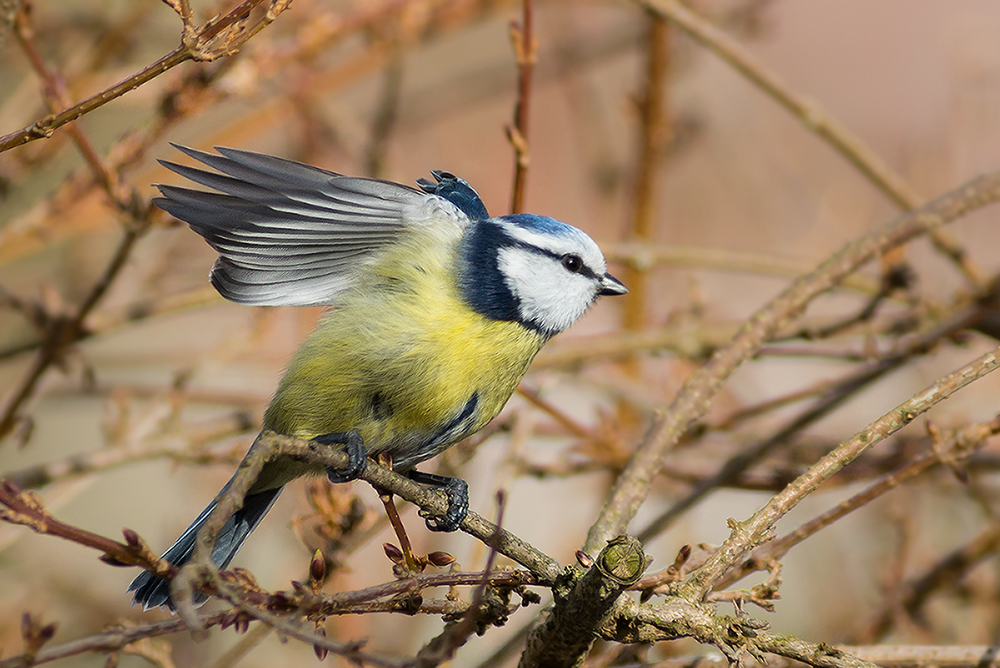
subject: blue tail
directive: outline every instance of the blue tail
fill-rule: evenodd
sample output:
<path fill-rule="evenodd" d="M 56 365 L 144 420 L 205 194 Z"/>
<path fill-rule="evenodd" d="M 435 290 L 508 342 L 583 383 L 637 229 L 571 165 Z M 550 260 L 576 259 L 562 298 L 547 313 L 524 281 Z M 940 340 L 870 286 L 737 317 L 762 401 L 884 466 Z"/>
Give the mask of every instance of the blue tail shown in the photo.
<path fill-rule="evenodd" d="M 222 570 L 227 567 L 248 536 L 256 527 L 277 499 L 283 487 L 279 487 L 247 496 L 242 507 L 226 523 L 220 532 L 212 554 L 213 563 Z M 132 581 L 126 591 L 134 591 L 133 605 L 142 604 L 144 611 L 159 606 L 175 611 L 176 607 L 170 596 L 170 582 L 158 578 L 148 571 L 144 571 Z M 176 566 L 182 566 L 190 560 L 199 531 L 216 505 L 213 501 L 161 557 Z M 197 593 L 194 600 L 198 604 L 208 598 L 205 594 Z"/>

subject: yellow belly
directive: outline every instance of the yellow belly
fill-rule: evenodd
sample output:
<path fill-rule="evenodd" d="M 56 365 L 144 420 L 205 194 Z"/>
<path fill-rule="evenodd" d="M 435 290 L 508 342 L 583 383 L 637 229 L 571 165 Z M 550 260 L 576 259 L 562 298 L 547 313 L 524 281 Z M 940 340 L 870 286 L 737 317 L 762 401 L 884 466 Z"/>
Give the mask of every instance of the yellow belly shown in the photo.
<path fill-rule="evenodd" d="M 304 438 L 341 431 L 359 431 L 370 455 L 390 451 L 394 461 L 408 468 L 483 427 L 502 409 L 545 340 L 541 335 L 514 322 L 490 320 L 469 309 L 459 297 L 447 272 L 420 267 L 403 283 L 394 274 L 356 291 L 329 313 L 294 356 L 265 415 L 265 426 L 277 432 Z M 449 426 L 460 427 L 445 435 L 441 432 Z"/>

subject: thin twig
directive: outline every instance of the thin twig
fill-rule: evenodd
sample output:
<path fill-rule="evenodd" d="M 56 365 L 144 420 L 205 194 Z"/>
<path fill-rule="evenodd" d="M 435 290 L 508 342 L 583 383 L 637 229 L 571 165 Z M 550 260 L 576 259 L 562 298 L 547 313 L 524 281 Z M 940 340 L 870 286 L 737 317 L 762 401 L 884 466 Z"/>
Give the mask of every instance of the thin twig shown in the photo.
<path fill-rule="evenodd" d="M 590 529 L 584 549 L 589 554 L 596 553 L 598 546 L 624 531 L 644 499 L 665 458 L 691 424 L 706 413 L 712 399 L 729 376 L 745 361 L 757 353 L 763 344 L 799 315 L 808 303 L 866 263 L 890 249 L 1000 199 L 1000 171 L 978 178 L 916 211 L 905 214 L 847 245 L 809 274 L 794 282 L 776 298 L 752 316 L 730 343 L 716 351 L 711 360 L 689 377 L 666 413 L 656 420 L 651 431 L 618 480 L 598 519 Z"/>
<path fill-rule="evenodd" d="M 719 29 L 690 10 L 680 0 L 635 0 L 639 5 L 656 15 L 666 18 L 692 38 L 712 51 L 795 116 L 807 128 L 833 147 L 903 211 L 915 209 L 924 201 L 909 184 L 880 159 L 878 155 L 859 138 L 816 103 L 798 96 L 773 72 L 757 61 L 733 39 Z M 956 264 L 972 287 L 981 286 L 980 271 L 957 242 L 942 231 L 934 231 L 930 235 L 937 249 Z"/>
<path fill-rule="evenodd" d="M 752 572 L 766 567 L 770 562 L 779 560 L 794 547 L 824 528 L 908 481 L 943 463 L 953 464 L 959 460 L 972 455 L 990 436 L 1000 433 L 1000 416 L 989 422 L 969 425 L 943 439 L 939 439 L 932 451 L 919 456 L 898 469 L 884 476 L 864 490 L 802 525 L 788 534 L 755 550 L 752 555 L 737 568 L 728 572 L 717 584 L 718 588 L 728 587 Z"/>
<path fill-rule="evenodd" d="M 265 0 L 246 0 L 223 16 L 217 16 L 195 31 L 190 24 L 184 26 L 181 46 L 149 66 L 107 89 L 59 113 L 53 113 L 18 131 L 0 137 L 0 153 L 35 140 L 52 136 L 53 132 L 63 126 L 154 79 L 170 69 L 189 60 L 209 61 L 236 53 L 242 45 L 274 20 L 290 4 L 290 0 L 271 0 L 267 11 L 257 21 L 248 24 L 243 21 L 251 10 L 265 2 Z"/>
<path fill-rule="evenodd" d="M 127 543 L 118 542 L 58 520 L 47 511 L 39 498 L 34 492 L 22 490 L 6 480 L 0 480 L 0 521 L 26 526 L 39 534 L 55 536 L 95 549 L 102 553 L 101 560 L 114 566 L 139 565 L 152 571 L 161 577 L 170 577 L 176 572 L 176 568 L 156 556 L 135 532 L 128 529 L 122 530 Z"/>
<path fill-rule="evenodd" d="M 823 384 L 816 400 L 768 438 L 762 440 L 732 457 L 711 477 L 698 483 L 694 489 L 656 518 L 637 535 L 646 542 L 667 529 L 676 520 L 715 489 L 726 484 L 797 433 L 826 416 L 856 395 L 858 391 L 918 356 L 929 352 L 942 341 L 968 328 L 977 320 L 983 318 L 983 312 L 979 305 L 972 305 L 900 343 L 896 350 L 849 374 L 835 383 Z"/>
<path fill-rule="evenodd" d="M 483 610 L 485 596 L 498 553 L 494 547 L 489 552 L 481 581 L 474 590 L 472 598 L 467 610 L 458 622 L 447 626 L 442 633 L 431 641 L 419 651 L 413 661 L 406 665 L 413 668 L 432 668 L 452 659 L 459 648 L 463 646 L 480 625 L 480 620 Z M 497 492 L 497 511 L 495 523 L 498 531 L 502 525 L 505 502 L 505 494 L 502 490 Z"/>
<path fill-rule="evenodd" d="M 62 644 L 43 647 L 33 658 L 31 665 L 38 665 L 90 652 L 108 652 L 120 649 L 138 640 L 186 631 L 187 626 L 179 618 L 126 628 L 114 628 L 98 634 L 84 637 Z M 201 618 L 201 624 L 205 629 L 220 625 L 230 612 L 225 611 L 211 614 Z M 16 655 L 0 660 L 0 668 L 21 668 L 25 666 L 24 657 Z"/>
<path fill-rule="evenodd" d="M 510 36 L 515 54 L 518 72 L 517 99 L 515 105 L 513 125 L 507 125 L 507 134 L 515 152 L 515 164 L 510 213 L 519 213 L 523 211 L 528 167 L 530 163 L 529 132 L 531 89 L 534 68 L 537 61 L 537 41 L 534 35 L 533 24 L 533 0 L 522 0 L 522 20 L 520 24 L 515 21 L 511 21 Z"/>
<path fill-rule="evenodd" d="M 933 593 L 961 579 L 967 572 L 987 558 L 995 556 L 1000 547 L 1000 522 L 994 521 L 972 540 L 946 555 L 923 573 L 907 580 L 901 585 L 898 600 L 894 601 L 877 611 L 866 635 L 874 639 L 880 638 L 892 630 L 892 624 L 898 612 L 904 612 L 911 617 L 919 619 L 924 606 Z"/>
<path fill-rule="evenodd" d="M 601 246 L 607 259 L 611 262 L 622 262 L 648 270 L 660 265 L 711 269 L 720 271 L 745 273 L 782 278 L 795 278 L 813 268 L 816 263 L 807 258 L 787 256 L 764 252 L 756 252 L 744 249 L 733 249 L 677 244 L 658 243 L 654 241 L 636 242 L 620 242 L 602 241 Z M 880 288 L 879 282 L 865 276 L 855 275 L 847 278 L 840 286 L 868 294 L 876 294 Z"/>
<path fill-rule="evenodd" d="M 141 462 L 160 459 L 166 459 L 178 464 L 182 463 L 202 465 L 220 463 L 237 464 L 240 458 L 231 451 L 203 450 L 204 444 L 246 433 L 249 429 L 260 428 L 246 413 L 238 412 L 224 417 L 197 424 L 182 424 L 177 431 L 185 435 L 176 439 L 166 436 L 135 447 L 110 447 L 73 455 L 5 473 L 5 479 L 24 489 L 37 489 L 53 484 Z"/>
<path fill-rule="evenodd" d="M 8 395 L 0 412 L 0 440 L 7 436 L 17 423 L 19 410 L 33 394 L 44 373 L 64 356 L 68 348 L 76 343 L 83 335 L 83 323 L 87 316 L 105 294 L 124 266 L 136 243 L 148 227 L 148 218 L 134 221 L 134 225 L 127 228 L 107 266 L 84 299 L 68 317 L 52 321 L 44 346 L 38 351 L 27 372 Z"/>
<path fill-rule="evenodd" d="M 367 175 L 377 178 L 385 178 L 385 164 L 391 135 L 398 122 L 400 101 L 403 78 L 403 62 L 402 47 L 396 43 L 391 46 L 392 55 L 387 62 L 379 104 L 371 126 L 371 134 L 367 154 Z"/>
<path fill-rule="evenodd" d="M 818 461 L 749 519 L 741 523 L 733 522 L 731 536 L 696 570 L 688 578 L 681 589 L 687 595 L 698 601 L 747 553 L 766 539 L 778 520 L 827 479 L 866 450 L 908 424 L 918 416 L 972 382 L 1000 367 L 1000 348 L 983 355 L 949 375 L 937 381 L 873 422 Z"/>

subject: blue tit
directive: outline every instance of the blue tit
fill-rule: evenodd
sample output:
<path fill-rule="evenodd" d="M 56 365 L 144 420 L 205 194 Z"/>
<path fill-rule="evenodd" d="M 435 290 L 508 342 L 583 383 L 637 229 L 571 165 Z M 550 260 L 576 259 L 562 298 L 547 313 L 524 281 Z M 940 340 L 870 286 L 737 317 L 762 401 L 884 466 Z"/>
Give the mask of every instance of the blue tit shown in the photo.
<path fill-rule="evenodd" d="M 188 224 L 219 253 L 210 281 L 225 298 L 248 306 L 333 305 L 290 360 L 263 420 L 265 429 L 347 450 L 352 462 L 346 471 L 325 471 L 337 483 L 358 477 L 368 457 L 389 452 L 395 469 L 422 483 L 443 488 L 451 501 L 447 515 L 426 521 L 432 530 L 455 531 L 468 510 L 467 486 L 462 480 L 417 472 L 412 468 L 484 427 L 502 409 L 543 344 L 577 320 L 600 295 L 625 295 L 627 288 L 607 272 L 605 258 L 595 242 L 583 231 L 548 217 L 520 214 L 491 218 L 474 188 L 445 171 L 432 171 L 436 181 L 418 180 L 419 189 L 380 180 L 350 177 L 292 161 L 230 148 L 217 148 L 218 154 L 176 147 L 214 171 L 161 161 L 167 168 L 217 193 L 162 185 L 154 204 Z M 212 555 L 215 565 L 224 569 L 288 483 L 299 476 L 324 472 L 301 462 L 276 460 L 266 465 L 239 509 L 222 529 Z M 168 583 L 145 571 L 131 583 L 135 604 L 173 608 Z M 162 557 L 179 567 L 191 558 L 197 533 L 214 507 L 211 503 Z"/>

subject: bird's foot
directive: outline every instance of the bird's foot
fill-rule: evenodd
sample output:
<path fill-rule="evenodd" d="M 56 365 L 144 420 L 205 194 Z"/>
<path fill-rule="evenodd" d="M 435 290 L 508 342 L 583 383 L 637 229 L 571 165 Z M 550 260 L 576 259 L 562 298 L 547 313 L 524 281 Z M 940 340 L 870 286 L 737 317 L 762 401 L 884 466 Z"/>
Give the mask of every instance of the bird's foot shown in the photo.
<path fill-rule="evenodd" d="M 452 532 L 457 530 L 469 511 L 468 484 L 462 479 L 414 471 L 407 472 L 407 477 L 416 482 L 428 485 L 445 493 L 448 497 L 449 505 L 447 512 L 441 516 L 424 516 L 427 528 L 432 531 L 443 532 Z"/>
<path fill-rule="evenodd" d="M 367 454 L 360 434 L 354 431 L 331 433 L 314 437 L 313 441 L 321 445 L 343 445 L 348 457 L 348 464 L 343 468 L 339 469 L 327 468 L 327 474 L 330 481 L 334 483 L 348 482 L 356 479 L 365 472 L 367 464 Z"/>

